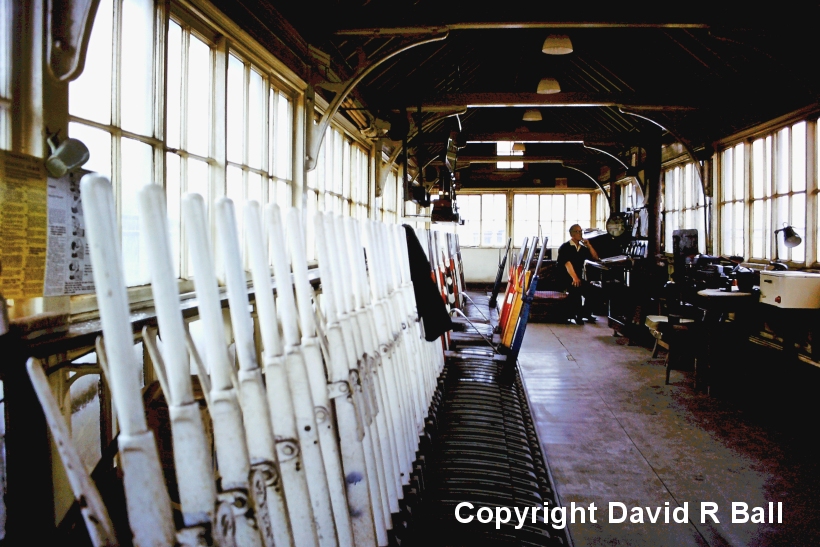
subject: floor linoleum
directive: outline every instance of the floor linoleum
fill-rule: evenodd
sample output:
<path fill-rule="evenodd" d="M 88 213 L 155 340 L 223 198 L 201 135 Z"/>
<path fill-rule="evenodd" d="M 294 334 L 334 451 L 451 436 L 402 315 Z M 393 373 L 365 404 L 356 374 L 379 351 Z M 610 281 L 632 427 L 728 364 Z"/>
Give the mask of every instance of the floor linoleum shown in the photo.
<path fill-rule="evenodd" d="M 663 354 L 654 360 L 646 347 L 628 344 L 626 338 L 614 336 L 604 317 L 594 324 L 530 323 L 518 362 L 539 437 L 559 495 L 565 507 L 596 505 L 597 522 L 568 524 L 576 547 L 607 545 L 642 546 L 769 546 L 820 545 L 820 524 L 814 504 L 820 502 L 820 451 L 813 449 L 814 418 L 783 409 L 788 405 L 788 393 L 765 399 L 766 386 L 756 388 L 766 404 L 779 407 L 775 413 L 761 410 L 750 397 L 733 400 L 694 391 L 692 372 L 672 371 L 670 386 L 664 385 Z M 764 508 L 768 517 L 768 502 L 783 503 L 783 523 L 732 523 L 732 502 Z M 609 521 L 609 504 L 613 501 L 632 508 L 662 508 L 658 523 L 651 523 L 643 509 L 643 523 Z M 664 510 L 687 506 L 687 522 L 664 524 Z M 701 519 L 701 502 L 717 503 L 719 523 Z M 781 391 L 789 385 L 782 381 L 771 388 Z"/>

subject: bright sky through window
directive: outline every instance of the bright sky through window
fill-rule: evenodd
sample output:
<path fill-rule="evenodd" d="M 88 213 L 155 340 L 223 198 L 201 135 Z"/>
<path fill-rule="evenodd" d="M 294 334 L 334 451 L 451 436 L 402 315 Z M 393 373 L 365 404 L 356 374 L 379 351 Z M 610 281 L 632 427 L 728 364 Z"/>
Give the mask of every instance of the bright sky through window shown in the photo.
<path fill-rule="evenodd" d="M 516 151 L 512 149 L 514 143 L 510 141 L 496 141 L 497 149 L 497 156 L 523 156 L 524 151 Z M 505 161 L 501 162 L 497 162 L 497 169 L 523 169 L 523 162 L 513 161 Z"/>

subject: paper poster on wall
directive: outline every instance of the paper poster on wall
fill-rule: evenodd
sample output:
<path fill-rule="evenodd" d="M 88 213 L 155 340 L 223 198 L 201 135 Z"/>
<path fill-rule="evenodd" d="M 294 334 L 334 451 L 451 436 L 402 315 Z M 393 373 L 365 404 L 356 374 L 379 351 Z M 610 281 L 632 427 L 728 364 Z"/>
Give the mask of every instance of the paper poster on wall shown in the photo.
<path fill-rule="evenodd" d="M 0 232 L 2 239 L 0 250 L 0 293 L 7 299 L 40 297 L 43 293 L 43 284 L 46 250 L 47 205 L 46 176 L 43 160 L 32 156 L 0 150 Z"/>
<path fill-rule="evenodd" d="M 44 296 L 53 296 L 74 295 L 94 292 L 94 285 L 88 246 L 86 238 L 82 203 L 80 197 L 80 180 L 87 171 L 77 170 L 58 179 L 48 178 L 48 240 Z"/>

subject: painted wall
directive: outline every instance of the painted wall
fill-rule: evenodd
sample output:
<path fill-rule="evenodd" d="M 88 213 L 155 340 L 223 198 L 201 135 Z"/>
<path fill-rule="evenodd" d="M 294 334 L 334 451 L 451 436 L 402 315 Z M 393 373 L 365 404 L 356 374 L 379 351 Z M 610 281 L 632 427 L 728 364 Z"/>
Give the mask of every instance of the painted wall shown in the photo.
<path fill-rule="evenodd" d="M 465 281 L 469 283 L 493 283 L 496 277 L 499 263 L 504 249 L 490 248 L 470 248 L 462 247 L 461 251 L 464 268 Z M 503 282 L 507 281 L 507 264 L 505 267 Z"/>

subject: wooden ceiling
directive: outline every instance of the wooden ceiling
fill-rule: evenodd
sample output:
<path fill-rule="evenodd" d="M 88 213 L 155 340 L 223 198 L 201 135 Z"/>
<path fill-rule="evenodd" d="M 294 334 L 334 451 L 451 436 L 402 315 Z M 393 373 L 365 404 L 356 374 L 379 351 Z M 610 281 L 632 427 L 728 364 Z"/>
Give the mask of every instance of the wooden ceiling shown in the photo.
<path fill-rule="evenodd" d="M 599 8 L 577 1 L 556 9 L 555 3 L 503 2 L 495 9 L 484 9 L 474 2 L 446 0 L 323 0 L 303 2 L 276 0 L 239 0 L 266 25 L 265 14 L 280 14 L 313 50 L 307 56 L 318 91 L 330 99 L 337 88 L 320 80 L 344 81 L 371 64 L 383 61 L 358 84 L 351 100 L 343 105 L 354 121 L 396 131 L 406 119 L 412 137 L 409 148 L 420 164 L 438 160 L 449 132 L 458 131 L 459 157 L 470 158 L 470 168 L 458 170 L 464 186 L 549 184 L 555 177 L 569 177 L 571 186 L 590 186 L 590 180 L 576 169 L 598 179 L 603 172 L 622 173 L 635 152 L 678 141 L 693 154 L 709 156 L 717 140 L 799 109 L 813 109 L 820 98 L 820 71 L 814 66 L 820 50 L 814 26 L 820 11 L 816 3 L 795 9 L 734 3 L 698 2 L 643 9 L 637 4 L 609 3 Z M 495 140 L 527 142 L 525 168 L 514 173 L 499 173 L 491 162 Z M 540 48 L 549 34 L 565 34 L 572 40 L 573 52 L 567 55 L 545 55 Z M 535 93 L 540 78 L 554 77 L 562 90 L 549 96 Z M 400 46 L 431 37 L 440 37 L 383 60 Z M 533 107 L 541 113 L 541 121 L 524 122 L 522 113 Z"/>

